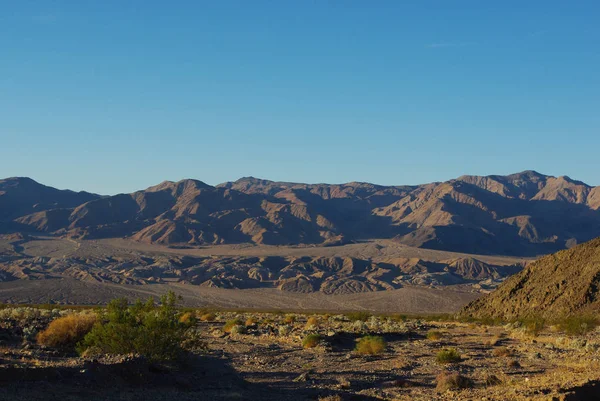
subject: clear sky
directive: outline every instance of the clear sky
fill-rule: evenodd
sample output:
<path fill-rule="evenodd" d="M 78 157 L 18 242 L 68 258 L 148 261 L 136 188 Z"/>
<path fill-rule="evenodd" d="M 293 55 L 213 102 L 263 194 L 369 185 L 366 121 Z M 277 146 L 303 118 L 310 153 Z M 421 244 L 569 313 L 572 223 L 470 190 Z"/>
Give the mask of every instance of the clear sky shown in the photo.
<path fill-rule="evenodd" d="M 334 183 L 364 181 L 385 184 L 412 184 L 446 180 L 464 174 L 505 174 L 531 169 L 550 175 L 564 175 L 600 186 L 600 1 L 576 1 L 276 0 L 148 1 L 0 0 L 0 177 L 28 176 L 48 185 L 107 194 L 135 191 L 168 179 L 197 178 L 212 185 L 250 175 L 275 180 Z"/>

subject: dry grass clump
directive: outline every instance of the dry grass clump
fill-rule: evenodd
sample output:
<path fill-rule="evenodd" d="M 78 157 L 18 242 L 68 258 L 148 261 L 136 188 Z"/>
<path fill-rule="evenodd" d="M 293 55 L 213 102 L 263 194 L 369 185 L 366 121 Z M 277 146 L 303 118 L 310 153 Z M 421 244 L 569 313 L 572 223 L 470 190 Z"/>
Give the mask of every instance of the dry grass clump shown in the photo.
<path fill-rule="evenodd" d="M 441 393 L 450 390 L 459 390 L 469 388 L 473 386 L 472 380 L 455 372 L 441 372 L 436 378 L 436 390 Z"/>
<path fill-rule="evenodd" d="M 434 341 L 438 341 L 442 339 L 443 337 L 443 333 L 440 331 L 435 330 L 431 330 L 427 332 L 426 337 L 429 340 Z"/>
<path fill-rule="evenodd" d="M 182 314 L 181 314 L 179 318 L 179 322 L 188 325 L 192 325 L 196 320 L 196 319 L 195 315 L 191 312 L 186 312 Z"/>
<path fill-rule="evenodd" d="M 456 363 L 460 362 L 461 360 L 461 356 L 459 352 L 455 349 L 453 348 L 448 348 L 438 352 L 436 355 L 436 361 L 441 364 Z"/>
<path fill-rule="evenodd" d="M 51 347 L 72 347 L 82 340 L 87 333 L 90 332 L 97 320 L 96 314 L 72 314 L 53 320 L 46 329 L 37 335 L 37 340 L 38 344 Z"/>
<path fill-rule="evenodd" d="M 311 316 L 311 317 L 307 319 L 306 328 L 314 328 L 318 327 L 319 323 L 319 319 L 315 316 Z"/>
<path fill-rule="evenodd" d="M 317 346 L 319 344 L 321 340 L 321 336 L 317 334 L 309 334 L 303 339 L 302 344 L 303 348 L 313 348 Z"/>
<path fill-rule="evenodd" d="M 246 320 L 245 325 L 248 326 L 253 326 L 257 324 L 256 318 L 250 317 Z"/>
<path fill-rule="evenodd" d="M 366 336 L 359 339 L 355 349 L 358 354 L 365 355 L 377 355 L 382 353 L 385 349 L 387 345 L 383 337 L 377 336 Z"/>
<path fill-rule="evenodd" d="M 226 333 L 231 333 L 233 328 L 236 326 L 242 326 L 243 324 L 243 322 L 239 319 L 234 319 L 227 321 L 223 327 L 223 331 Z"/>
<path fill-rule="evenodd" d="M 288 324 L 288 325 L 291 324 L 295 323 L 296 319 L 297 318 L 293 315 L 286 315 L 283 320 L 283 323 Z"/>
<path fill-rule="evenodd" d="M 204 322 L 208 322 L 213 321 L 216 319 L 216 315 L 214 313 L 208 312 L 209 313 L 205 313 L 200 316 L 200 320 Z"/>

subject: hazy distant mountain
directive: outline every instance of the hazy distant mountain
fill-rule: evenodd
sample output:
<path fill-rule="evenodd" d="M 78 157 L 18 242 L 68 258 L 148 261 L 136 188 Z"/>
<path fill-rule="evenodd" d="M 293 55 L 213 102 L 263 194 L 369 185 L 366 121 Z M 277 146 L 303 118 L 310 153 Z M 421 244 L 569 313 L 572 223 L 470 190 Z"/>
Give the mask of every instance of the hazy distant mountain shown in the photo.
<path fill-rule="evenodd" d="M 337 244 L 348 241 L 372 238 L 393 238 L 402 243 L 413 246 L 470 253 L 524 255 L 548 253 L 600 236 L 600 187 L 592 187 L 568 177 L 551 177 L 531 171 L 505 176 L 464 176 L 446 182 L 412 186 L 384 186 L 355 182 L 337 185 L 276 182 L 249 177 L 213 187 L 195 179 L 163 183 L 135 193 L 104 197 L 90 194 L 56 190 L 36 183 L 29 179 L 9 179 L 0 181 L 0 220 L 7 227 L 12 226 L 82 238 L 93 238 L 129 236 L 138 241 L 165 244 L 214 244 L 247 242 L 261 244 Z"/>
<path fill-rule="evenodd" d="M 13 177 L 0 180 L 0 222 L 7 222 L 19 217 L 36 212 L 64 208 L 72 208 L 91 200 L 98 199 L 99 195 L 83 192 L 75 192 L 68 190 L 60 190 L 40 184 L 29 178 L 23 177 Z"/>

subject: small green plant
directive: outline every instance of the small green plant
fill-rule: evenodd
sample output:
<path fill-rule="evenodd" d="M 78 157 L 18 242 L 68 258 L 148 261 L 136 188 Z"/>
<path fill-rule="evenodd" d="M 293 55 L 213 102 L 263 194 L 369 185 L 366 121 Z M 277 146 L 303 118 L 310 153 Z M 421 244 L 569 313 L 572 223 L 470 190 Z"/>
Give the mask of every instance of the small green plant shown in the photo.
<path fill-rule="evenodd" d="M 104 354 L 124 354 L 135 353 L 140 354 L 152 361 L 175 360 L 183 350 L 181 346 L 185 332 L 189 326 L 179 321 L 179 315 L 176 305 L 178 299 L 172 291 L 161 297 L 160 305 L 156 306 L 152 297 L 145 304 L 138 300 L 134 305 L 129 306 L 125 298 L 112 300 L 108 305 L 100 323 L 96 324 L 78 345 L 78 351 L 83 354 L 88 350 Z"/>
<path fill-rule="evenodd" d="M 435 330 L 431 330 L 427 332 L 426 337 L 428 340 L 433 341 L 438 341 L 442 339 L 443 337 L 443 333 L 439 331 Z"/>
<path fill-rule="evenodd" d="M 297 318 L 293 315 L 286 315 L 283 320 L 283 323 L 288 324 L 288 325 L 291 324 L 295 323 L 296 319 Z"/>
<path fill-rule="evenodd" d="M 223 327 L 223 331 L 226 333 L 230 333 L 235 326 L 239 326 L 243 325 L 243 324 L 242 320 L 238 319 L 231 319 L 233 320 L 228 320 Z"/>
<path fill-rule="evenodd" d="M 436 355 L 436 361 L 441 364 L 456 363 L 460 362 L 461 360 L 461 356 L 459 352 L 455 349 L 453 348 L 448 348 L 438 352 Z"/>
<path fill-rule="evenodd" d="M 599 325 L 599 319 L 593 316 L 571 316 L 562 319 L 558 321 L 558 327 L 562 330 L 569 335 L 584 335 L 592 331 Z"/>
<path fill-rule="evenodd" d="M 321 340 L 321 336 L 317 334 L 309 334 L 303 339 L 302 344 L 303 348 L 313 348 L 317 346 L 319 344 Z"/>
<path fill-rule="evenodd" d="M 359 354 L 364 355 L 377 355 L 382 353 L 385 349 L 387 345 L 383 337 L 377 336 L 365 336 L 358 340 L 355 351 Z"/>
<path fill-rule="evenodd" d="M 351 322 L 358 321 L 366 322 L 371 316 L 371 314 L 367 312 L 363 311 L 359 311 L 357 312 L 353 312 L 346 314 L 346 316 Z"/>

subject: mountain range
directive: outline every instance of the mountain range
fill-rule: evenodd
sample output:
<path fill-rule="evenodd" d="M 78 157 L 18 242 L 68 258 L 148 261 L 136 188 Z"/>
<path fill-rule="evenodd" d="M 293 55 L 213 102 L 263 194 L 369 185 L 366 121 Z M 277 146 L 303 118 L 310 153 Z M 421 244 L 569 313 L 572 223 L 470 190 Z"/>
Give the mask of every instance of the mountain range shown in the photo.
<path fill-rule="evenodd" d="M 368 239 L 391 239 L 409 246 L 467 253 L 530 256 L 554 252 L 600 236 L 600 187 L 593 187 L 565 176 L 555 177 L 530 171 L 504 176 L 463 176 L 444 182 L 410 186 L 385 186 L 356 182 L 336 185 L 277 182 L 248 177 L 214 186 L 195 180 L 168 181 L 133 193 L 110 196 L 56 189 L 42 185 L 29 178 L 9 178 L 0 180 L 0 232 L 41 232 L 74 239 L 126 237 L 138 242 L 176 246 L 248 243 L 274 245 L 319 245 L 330 246 Z"/>

